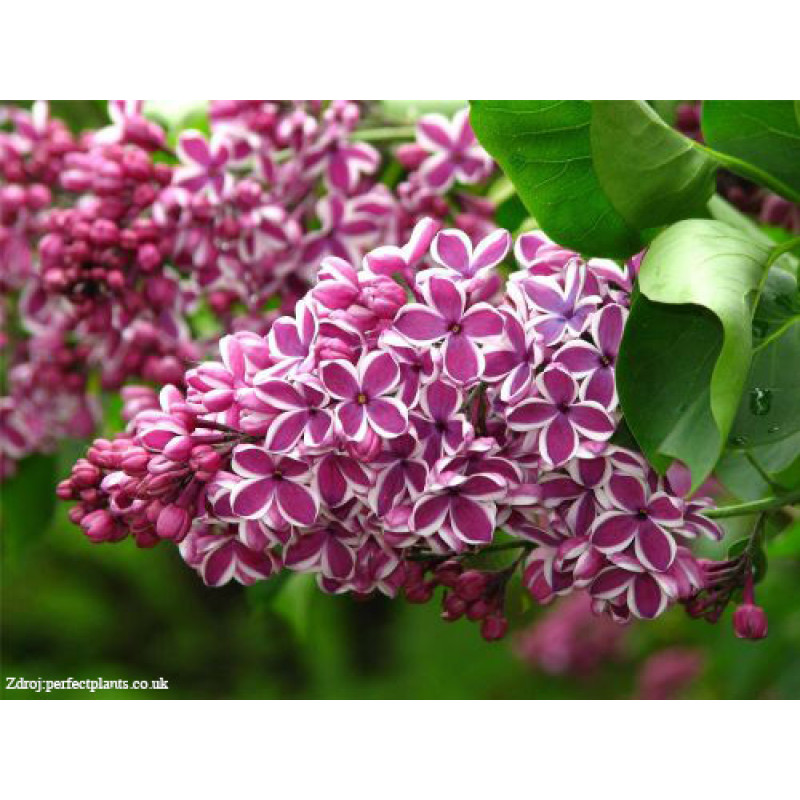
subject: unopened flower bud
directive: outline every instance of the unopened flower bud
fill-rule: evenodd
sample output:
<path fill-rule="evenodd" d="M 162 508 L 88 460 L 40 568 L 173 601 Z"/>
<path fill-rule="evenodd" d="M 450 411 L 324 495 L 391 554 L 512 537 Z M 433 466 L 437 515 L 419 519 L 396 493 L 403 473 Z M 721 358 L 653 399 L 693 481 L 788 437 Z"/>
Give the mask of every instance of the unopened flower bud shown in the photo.
<path fill-rule="evenodd" d="M 768 630 L 768 621 L 766 613 L 762 607 L 749 603 L 744 603 L 735 610 L 733 617 L 733 624 L 735 633 L 738 638 L 753 640 L 763 639 L 767 636 Z"/>
<path fill-rule="evenodd" d="M 191 518 L 187 510 L 174 504 L 171 504 L 164 507 L 159 514 L 156 526 L 157 533 L 160 537 L 179 541 L 185 536 L 191 525 Z"/>
<path fill-rule="evenodd" d="M 487 641 L 495 641 L 504 637 L 508 630 L 508 621 L 504 617 L 494 616 L 490 616 L 483 620 L 481 627 L 481 635 Z"/>

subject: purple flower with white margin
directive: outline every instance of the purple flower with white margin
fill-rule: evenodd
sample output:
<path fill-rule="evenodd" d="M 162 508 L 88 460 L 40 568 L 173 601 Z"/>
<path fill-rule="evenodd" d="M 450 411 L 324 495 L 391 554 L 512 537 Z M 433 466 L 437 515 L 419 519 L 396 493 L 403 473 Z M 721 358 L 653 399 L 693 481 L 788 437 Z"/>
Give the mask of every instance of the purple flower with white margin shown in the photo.
<path fill-rule="evenodd" d="M 538 275 L 526 278 L 522 282 L 526 295 L 532 303 L 541 313 L 534 316 L 534 327 L 542 337 L 543 343 L 548 346 L 555 345 L 568 336 L 579 336 L 587 326 L 589 315 L 595 311 L 600 299 L 594 295 L 582 296 L 585 276 L 585 268 L 579 259 L 572 259 L 563 271 L 563 286 L 559 277 L 554 275 L 542 276 Z"/>
<path fill-rule="evenodd" d="M 608 610 L 613 617 L 621 621 L 627 620 L 631 611 L 638 618 L 652 619 L 661 614 L 666 608 L 670 600 L 674 599 L 677 590 L 675 580 L 670 576 L 626 569 L 621 567 L 612 566 L 599 573 L 590 586 L 589 590 L 597 608 L 601 610 Z"/>
<path fill-rule="evenodd" d="M 292 385 L 284 380 L 272 379 L 260 383 L 256 382 L 256 397 L 265 403 L 272 410 L 279 412 L 270 425 L 265 441 L 265 447 L 272 452 L 285 452 L 293 448 L 302 435 L 306 447 L 318 447 L 324 444 L 330 433 L 333 422 L 333 414 L 323 407 L 328 404 L 328 396 L 315 381 L 310 378 Z"/>
<path fill-rule="evenodd" d="M 375 235 L 380 229 L 375 219 L 365 213 L 359 213 L 352 202 L 340 195 L 332 194 L 324 197 L 317 203 L 317 214 L 321 223 L 321 229 L 309 232 L 304 236 L 300 258 L 302 264 L 308 266 L 317 266 L 323 257 L 330 255 L 338 257 L 350 262 L 356 262 L 363 248 Z"/>
<path fill-rule="evenodd" d="M 456 113 L 452 121 L 439 114 L 429 114 L 422 117 L 417 124 L 417 139 L 420 147 L 432 154 L 421 164 L 418 174 L 424 184 L 439 193 L 445 193 L 456 180 L 466 184 L 478 183 L 487 177 L 492 171 L 494 164 L 491 158 L 477 141 L 469 122 L 469 110 L 465 108 Z"/>
<path fill-rule="evenodd" d="M 312 347 L 318 333 L 318 324 L 309 302 L 304 298 L 296 306 L 294 316 L 281 317 L 273 323 L 267 338 L 270 350 L 280 359 L 278 363 L 266 370 L 268 377 L 278 377 L 308 371 L 313 363 Z"/>
<path fill-rule="evenodd" d="M 613 304 L 604 307 L 591 316 L 591 331 L 594 344 L 581 340 L 572 341 L 563 345 L 554 356 L 553 362 L 561 364 L 578 378 L 586 378 L 582 387 L 582 398 L 595 401 L 612 410 L 617 404 L 617 397 L 615 381 L 615 365 L 625 323 L 626 311 L 621 305 Z"/>
<path fill-rule="evenodd" d="M 370 494 L 370 504 L 379 516 L 383 517 L 402 500 L 408 497 L 414 499 L 423 491 L 428 473 L 428 468 L 425 462 L 415 457 L 418 442 L 408 433 L 387 442 L 384 450 L 371 462 L 371 466 L 379 470 L 378 478 Z"/>
<path fill-rule="evenodd" d="M 315 526 L 299 535 L 288 544 L 283 553 L 284 564 L 287 568 L 303 572 L 318 571 L 325 577 L 338 580 L 345 580 L 351 576 L 355 568 L 357 550 L 364 535 L 348 529 L 335 521 L 330 521 L 325 524 Z"/>
<path fill-rule="evenodd" d="M 92 141 L 99 144 L 130 143 L 152 150 L 164 148 L 166 140 L 164 130 L 157 124 L 145 118 L 143 114 L 144 102 L 139 100 L 114 100 L 108 102 L 108 113 L 113 124 L 95 132 L 92 137 Z"/>
<path fill-rule="evenodd" d="M 412 232 L 409 240 L 403 247 L 391 246 L 384 246 L 378 247 L 366 254 L 363 260 L 364 267 L 369 271 L 375 274 L 390 277 L 396 273 L 401 275 L 409 285 L 413 285 L 413 268 L 427 255 L 431 242 L 442 224 L 432 218 L 426 217 L 417 222 Z"/>
<path fill-rule="evenodd" d="M 422 384 L 431 382 L 439 375 L 441 367 L 438 351 L 429 349 L 423 350 L 414 347 L 394 329 L 387 329 L 381 334 L 380 347 L 392 352 L 399 364 L 400 368 L 399 398 L 409 409 L 416 406 Z"/>
<path fill-rule="evenodd" d="M 326 452 L 314 461 L 314 489 L 331 510 L 347 502 L 356 495 L 365 495 L 374 482 L 370 471 L 351 456 L 335 452 Z"/>
<path fill-rule="evenodd" d="M 412 342 L 426 346 L 444 339 L 443 354 L 444 370 L 453 381 L 463 384 L 470 384 L 482 375 L 484 367 L 484 357 L 476 342 L 501 335 L 503 328 L 503 320 L 498 311 L 487 303 L 477 303 L 468 310 L 465 290 L 462 285 L 444 277 L 432 276 L 422 289 L 427 305 L 416 303 L 409 304 L 400 311 L 394 322 L 395 329 Z"/>
<path fill-rule="evenodd" d="M 214 587 L 224 585 L 233 579 L 246 586 L 268 578 L 281 567 L 278 560 L 272 553 L 250 549 L 238 540 L 235 527 L 230 527 L 223 533 L 191 532 L 183 541 L 179 547 L 182 556 L 189 565 L 196 569 L 206 585 Z"/>
<path fill-rule="evenodd" d="M 244 479 L 235 486 L 231 495 L 231 508 L 237 516 L 248 519 L 257 519 L 273 514 L 295 525 L 308 527 L 316 520 L 318 512 L 318 500 L 303 482 L 309 475 L 308 465 L 296 459 L 288 457 L 273 457 L 262 448 L 254 445 L 240 445 L 235 449 L 232 460 L 233 471 Z"/>
<path fill-rule="evenodd" d="M 208 186 L 217 197 L 221 197 L 226 189 L 232 184 L 232 177 L 225 169 L 231 157 L 231 148 L 226 138 L 220 135 L 214 135 L 209 143 L 199 131 L 187 130 L 182 133 L 178 140 L 177 153 L 183 165 L 177 169 L 174 178 L 174 184 L 185 188 L 192 192 L 198 192 Z"/>
<path fill-rule="evenodd" d="M 426 385 L 421 393 L 418 409 L 411 413 L 410 418 L 416 433 L 424 447 L 424 459 L 431 466 L 444 455 L 454 455 L 472 431 L 471 425 L 463 414 L 458 413 L 463 404 L 463 395 L 460 390 L 441 380 L 437 380 Z"/>
<path fill-rule="evenodd" d="M 501 309 L 505 324 L 505 336 L 509 345 L 501 348 L 493 348 L 486 354 L 484 376 L 488 382 L 501 381 L 500 390 L 500 400 L 511 405 L 527 393 L 536 374 L 535 370 L 543 361 L 543 352 L 538 342 L 538 334 L 531 323 L 524 323 L 509 309 Z"/>
<path fill-rule="evenodd" d="M 563 465 L 577 454 L 582 438 L 598 442 L 607 441 L 615 432 L 615 423 L 606 410 L 594 401 L 578 401 L 578 386 L 573 377 L 561 366 L 551 365 L 536 378 L 536 385 L 542 397 L 525 400 L 510 410 L 507 416 L 508 425 L 513 430 L 524 431 L 541 430 L 539 440 L 542 458 L 554 468 Z"/>
<path fill-rule="evenodd" d="M 604 492 L 612 508 L 599 516 L 595 521 L 592 529 L 591 538 L 594 545 L 613 560 L 633 543 L 636 558 L 649 571 L 664 572 L 672 565 L 676 552 L 676 543 L 671 533 L 663 528 L 679 529 L 684 519 L 678 501 L 661 491 L 651 492 L 647 482 L 629 474 L 614 474 L 609 480 Z"/>
<path fill-rule="evenodd" d="M 486 545 L 492 541 L 496 517 L 496 501 L 506 494 L 506 482 L 501 478 L 493 474 L 460 475 L 451 471 L 437 474 L 423 495 L 415 502 L 410 519 L 410 528 L 419 535 L 425 537 L 438 534 L 453 547 L 458 548 L 464 545 Z"/>
<path fill-rule="evenodd" d="M 494 231 L 480 241 L 474 249 L 469 238 L 462 230 L 448 229 L 438 233 L 433 241 L 431 252 L 433 258 L 437 263 L 467 279 L 486 274 L 504 260 L 511 246 L 511 236 L 507 231 L 500 229 Z"/>
<path fill-rule="evenodd" d="M 576 536 L 587 536 L 596 517 L 601 510 L 597 497 L 597 492 L 606 482 L 612 471 L 611 461 L 604 457 L 584 458 L 573 460 L 566 465 L 567 475 L 554 473 L 545 476 L 540 480 L 541 501 L 544 506 L 558 508 L 570 529 Z"/>
<path fill-rule="evenodd" d="M 349 361 L 336 360 L 323 363 L 321 367 L 322 383 L 331 396 L 341 401 L 336 410 L 337 420 L 342 431 L 349 440 L 359 441 L 365 438 L 370 428 L 380 437 L 393 437 L 401 435 L 408 429 L 408 413 L 406 408 L 399 400 L 388 396 L 399 382 L 400 372 L 398 365 L 389 353 L 375 351 L 362 358 L 356 369 Z"/>
<path fill-rule="evenodd" d="M 358 187 L 362 174 L 372 174 L 379 168 L 381 160 L 379 152 L 368 143 L 351 142 L 337 133 L 312 146 L 303 156 L 302 167 L 305 175 L 311 177 L 324 168 L 326 181 L 330 189 L 350 196 Z"/>

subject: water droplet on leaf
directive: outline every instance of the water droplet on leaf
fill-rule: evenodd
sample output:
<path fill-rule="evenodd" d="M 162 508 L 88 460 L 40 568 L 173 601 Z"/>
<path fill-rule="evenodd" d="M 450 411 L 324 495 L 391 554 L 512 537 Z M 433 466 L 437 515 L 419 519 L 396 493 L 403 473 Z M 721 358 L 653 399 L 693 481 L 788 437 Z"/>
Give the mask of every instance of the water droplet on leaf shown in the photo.
<path fill-rule="evenodd" d="M 768 429 L 768 433 L 773 434 L 779 432 L 781 426 L 777 425 L 770 425 Z"/>
<path fill-rule="evenodd" d="M 772 396 L 772 391 L 769 389 L 754 388 L 750 393 L 750 409 L 751 413 L 757 416 L 762 416 L 768 414 L 771 408 Z"/>

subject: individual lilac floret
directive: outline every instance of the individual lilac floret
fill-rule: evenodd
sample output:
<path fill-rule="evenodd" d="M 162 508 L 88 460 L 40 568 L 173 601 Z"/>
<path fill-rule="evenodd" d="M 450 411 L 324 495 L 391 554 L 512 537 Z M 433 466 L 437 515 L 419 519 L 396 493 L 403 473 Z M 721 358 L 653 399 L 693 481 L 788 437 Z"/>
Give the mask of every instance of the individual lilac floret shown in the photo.
<path fill-rule="evenodd" d="M 310 472 L 309 467 L 299 460 L 288 457 L 275 458 L 269 455 L 265 449 L 252 445 L 240 445 L 233 453 L 232 463 L 233 471 L 244 479 L 236 484 L 231 495 L 231 508 L 236 515 L 246 519 L 283 518 L 295 525 L 309 526 L 314 522 L 318 513 L 318 500 L 304 483 Z"/>
<path fill-rule="evenodd" d="M 362 441 L 371 428 L 378 436 L 390 438 L 401 435 L 408 427 L 408 411 L 401 402 L 390 395 L 399 381 L 400 375 L 399 367 L 390 354 L 374 352 L 362 359 L 356 368 L 349 361 L 339 360 L 324 363 L 321 368 L 322 383 L 332 397 L 340 401 L 336 408 L 336 417 L 342 431 L 349 440 Z"/>
<path fill-rule="evenodd" d="M 432 276 L 422 288 L 422 293 L 427 304 L 410 304 L 402 309 L 395 320 L 395 329 L 412 342 L 418 345 L 443 342 L 443 361 L 445 372 L 457 384 L 469 385 L 479 378 L 484 369 L 484 356 L 478 344 L 484 340 L 499 336 L 503 330 L 502 316 L 487 303 L 478 303 L 468 308 L 465 288 L 459 283 L 449 278 Z"/>
<path fill-rule="evenodd" d="M 439 114 L 428 114 L 421 118 L 417 125 L 417 138 L 418 144 L 404 148 L 399 154 L 401 161 L 411 166 L 419 166 L 419 175 L 423 184 L 437 191 L 445 191 L 457 180 L 466 184 L 481 182 L 493 169 L 492 160 L 478 142 L 470 125 L 468 108 L 456 113 L 452 121 Z"/>
<path fill-rule="evenodd" d="M 613 435 L 615 428 L 613 420 L 602 406 L 592 401 L 581 401 L 578 396 L 578 384 L 569 372 L 562 367 L 554 365 L 545 369 L 537 379 L 536 383 L 540 396 L 525 400 L 512 408 L 507 418 L 510 428 L 521 431 L 538 430 L 542 459 L 553 467 L 563 466 L 577 454 L 582 441 L 602 442 L 607 440 Z"/>

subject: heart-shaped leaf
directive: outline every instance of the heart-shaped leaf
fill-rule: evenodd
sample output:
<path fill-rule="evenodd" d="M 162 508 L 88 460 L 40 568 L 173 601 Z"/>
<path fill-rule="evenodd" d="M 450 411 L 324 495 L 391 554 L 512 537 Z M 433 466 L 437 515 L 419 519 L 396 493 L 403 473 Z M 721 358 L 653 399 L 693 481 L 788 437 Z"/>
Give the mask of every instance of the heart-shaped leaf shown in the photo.
<path fill-rule="evenodd" d="M 702 130 L 707 145 L 721 155 L 719 162 L 731 170 L 765 185 L 788 198 L 800 203 L 800 120 L 797 114 L 797 101 L 785 100 L 755 101 L 705 101 L 702 110 Z"/>
<path fill-rule="evenodd" d="M 721 453 L 737 411 L 751 362 L 753 312 L 766 276 L 772 249 L 729 225 L 711 220 L 685 220 L 667 229 L 654 240 L 643 261 L 639 279 L 641 295 L 633 304 L 618 360 L 617 377 L 621 403 L 627 423 L 645 453 L 657 469 L 663 469 L 675 457 L 690 467 L 695 488 L 709 475 Z"/>
<path fill-rule="evenodd" d="M 559 243 L 588 255 L 624 258 L 640 250 L 648 238 L 645 230 L 681 219 L 700 209 L 712 194 L 715 163 L 689 140 L 666 125 L 650 107 L 639 101 L 472 101 L 471 121 L 477 137 L 508 175 L 525 204 L 544 231 Z"/>

